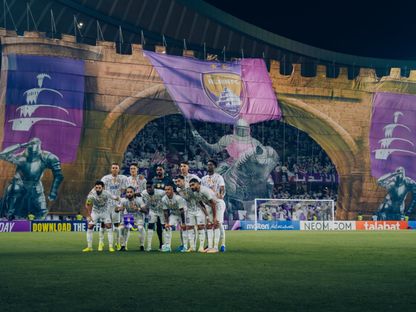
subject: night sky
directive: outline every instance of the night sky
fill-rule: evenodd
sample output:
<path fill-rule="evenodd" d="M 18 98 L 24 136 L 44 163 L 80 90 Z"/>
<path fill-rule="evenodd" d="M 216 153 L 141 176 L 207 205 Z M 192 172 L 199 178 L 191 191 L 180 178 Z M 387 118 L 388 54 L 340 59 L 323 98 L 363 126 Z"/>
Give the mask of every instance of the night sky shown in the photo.
<path fill-rule="evenodd" d="M 269 0 L 256 0 L 247 5 L 245 1 L 229 0 L 205 0 L 205 1 L 245 21 L 284 37 L 317 47 L 333 51 L 364 56 L 400 59 L 416 59 L 416 1 L 390 1 L 383 5 L 384 1 L 369 1 L 363 0 L 359 2 L 351 1 L 303 1 L 287 0 L 283 1 Z"/>

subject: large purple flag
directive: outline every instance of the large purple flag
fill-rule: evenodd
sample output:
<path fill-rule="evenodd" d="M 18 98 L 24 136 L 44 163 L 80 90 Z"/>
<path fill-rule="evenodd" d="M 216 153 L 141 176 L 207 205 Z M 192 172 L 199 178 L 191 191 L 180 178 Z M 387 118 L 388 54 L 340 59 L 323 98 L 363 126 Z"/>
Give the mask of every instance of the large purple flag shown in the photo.
<path fill-rule="evenodd" d="M 234 124 L 238 118 L 243 118 L 250 124 L 267 120 L 280 119 L 281 114 L 267 69 L 262 59 L 244 59 L 233 62 L 209 62 L 185 57 L 173 56 L 146 51 L 145 54 L 149 59 L 162 79 L 169 93 L 186 118 L 212 122 Z"/>
<path fill-rule="evenodd" d="M 42 149 L 53 153 L 58 156 L 63 163 L 75 161 L 83 122 L 84 78 L 84 62 L 79 60 L 51 57 L 24 55 L 8 55 L 7 60 L 7 85 L 3 148 L 18 143 L 28 142 L 31 138 L 38 137 L 42 143 Z"/>
<path fill-rule="evenodd" d="M 405 169 L 405 175 L 416 180 L 416 149 L 415 145 L 416 141 L 416 96 L 390 93 L 376 93 L 373 103 L 373 108 L 370 135 L 371 168 L 373 177 L 379 178 L 395 172 L 397 168 L 402 167 Z"/>

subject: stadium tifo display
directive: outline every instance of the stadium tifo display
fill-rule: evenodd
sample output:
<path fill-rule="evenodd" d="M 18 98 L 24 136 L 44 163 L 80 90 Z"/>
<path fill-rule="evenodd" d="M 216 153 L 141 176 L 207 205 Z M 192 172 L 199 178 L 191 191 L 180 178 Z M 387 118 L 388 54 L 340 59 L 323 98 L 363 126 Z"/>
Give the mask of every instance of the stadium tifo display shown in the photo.
<path fill-rule="evenodd" d="M 278 72 L 278 62 L 272 62 L 269 72 L 263 59 L 239 59 L 227 62 L 208 61 L 135 49 L 131 56 L 117 55 L 109 45 L 89 46 L 38 37 L 23 37 L 2 40 L 4 48 L 2 63 L 2 84 L 5 88 L 1 113 L 4 121 L 1 139 L 0 166 L 3 173 L 0 182 L 2 193 L 1 216 L 10 220 L 24 218 L 30 213 L 38 220 L 49 214 L 71 215 L 80 212 L 86 217 L 92 217 L 84 203 L 95 182 L 109 173 L 112 163 L 120 163 L 128 176 L 131 163 L 137 162 L 140 180 L 169 179 L 176 193 L 176 175 L 181 173 L 177 166 L 182 160 L 190 163 L 190 172 L 201 178 L 206 174 L 207 159 L 212 159 L 219 164 L 215 171 L 224 178 L 225 223 L 246 222 L 269 222 L 269 216 L 280 222 L 355 220 L 360 216 L 401 222 L 413 217 L 416 203 L 414 157 L 414 95 L 402 93 L 408 81 L 401 80 L 396 84 L 388 84 L 395 76 L 372 80 L 373 74 L 362 70 L 359 85 L 343 76 L 329 80 L 323 76 L 292 80 Z M 333 212 L 329 213 L 325 207 L 279 208 L 256 210 L 255 199 L 279 199 L 287 197 L 299 200 L 334 200 Z M 149 142 L 149 137 L 159 137 L 163 123 L 163 142 Z M 174 114 L 182 120 L 174 127 L 168 116 Z M 302 137 L 309 136 L 318 143 L 302 143 Z M 294 66 L 291 79 L 299 75 L 299 68 Z M 160 175 L 156 170 L 161 164 L 164 172 Z M 322 96 L 339 93 L 340 97 Z M 119 195 L 124 196 L 127 184 Z M 145 190 L 136 191 L 136 197 Z M 277 129 L 283 134 L 276 137 Z"/>

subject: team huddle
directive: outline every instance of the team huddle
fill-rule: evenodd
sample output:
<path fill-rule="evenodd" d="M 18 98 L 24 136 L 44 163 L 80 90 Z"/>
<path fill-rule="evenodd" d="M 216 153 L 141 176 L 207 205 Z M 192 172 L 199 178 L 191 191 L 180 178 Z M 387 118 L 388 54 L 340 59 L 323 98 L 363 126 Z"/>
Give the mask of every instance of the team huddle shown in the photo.
<path fill-rule="evenodd" d="M 208 174 L 201 179 L 197 176 L 189 173 L 189 166 L 187 162 L 181 162 L 180 167 L 181 175 L 170 181 L 164 177 L 163 167 L 158 166 L 156 170 L 157 174 L 152 183 L 138 174 L 138 164 L 130 164 L 130 177 L 119 174 L 120 168 L 116 162 L 111 165 L 111 173 L 95 183 L 94 187 L 88 195 L 85 206 L 87 213 L 88 226 L 87 233 L 87 246 L 82 252 L 93 252 L 92 244 L 94 227 L 100 224 L 98 251 L 104 251 L 104 232 L 107 231 L 109 251 L 127 251 L 129 238 L 131 233 L 138 232 L 140 244 L 140 251 L 151 251 L 154 231 L 158 233 L 159 245 L 159 250 L 163 252 L 172 252 L 172 228 L 180 229 L 181 245 L 175 249 L 180 252 L 197 252 L 216 253 L 220 251 L 225 252 L 225 233 L 223 224 L 226 205 L 223 199 L 225 194 L 225 184 L 221 174 L 215 173 L 216 161 L 210 160 L 207 165 Z M 147 229 L 145 226 L 147 219 Z"/>

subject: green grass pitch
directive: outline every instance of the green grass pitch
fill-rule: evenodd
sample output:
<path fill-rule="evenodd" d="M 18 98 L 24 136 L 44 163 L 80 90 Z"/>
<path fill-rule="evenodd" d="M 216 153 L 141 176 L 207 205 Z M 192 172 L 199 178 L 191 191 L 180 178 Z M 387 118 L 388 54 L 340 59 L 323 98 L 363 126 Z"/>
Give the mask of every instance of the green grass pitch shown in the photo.
<path fill-rule="evenodd" d="M 227 232 L 227 252 L 223 254 L 166 254 L 155 251 L 150 253 L 139 253 L 137 234 L 133 232 L 127 253 L 112 253 L 106 252 L 80 253 L 85 244 L 85 233 L 0 233 L 0 311 L 214 311 L 416 311 L 416 231 L 378 232 L 308 232 L 297 231 L 242 232 Z M 174 233 L 174 246 L 178 245 L 178 233 Z M 98 234 L 94 232 L 94 249 L 97 244 Z"/>

